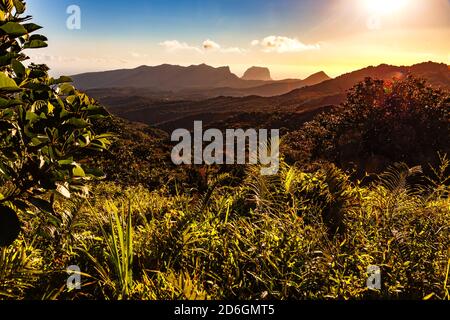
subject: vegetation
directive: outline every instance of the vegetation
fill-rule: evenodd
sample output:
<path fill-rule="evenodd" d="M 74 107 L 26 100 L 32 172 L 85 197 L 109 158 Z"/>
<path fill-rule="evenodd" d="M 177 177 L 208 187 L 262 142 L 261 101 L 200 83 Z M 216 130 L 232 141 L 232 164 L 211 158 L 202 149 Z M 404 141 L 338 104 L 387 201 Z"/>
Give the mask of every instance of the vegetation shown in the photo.
<path fill-rule="evenodd" d="M 435 186 L 424 189 L 410 181 L 421 175 L 420 170 L 402 165 L 395 166 L 367 187 L 351 182 L 345 173 L 333 166 L 309 174 L 284 164 L 278 176 L 260 177 L 258 168 L 248 168 L 244 182 L 240 187 L 228 187 L 226 175 L 216 177 L 206 195 L 197 197 L 180 194 L 171 195 L 165 188 L 152 192 L 142 187 L 124 187 L 111 183 L 102 183 L 94 188 L 92 197 L 76 203 L 62 202 L 58 208 L 64 222 L 58 229 L 50 222 L 29 221 L 27 233 L 11 247 L 3 249 L 0 264 L 2 279 L 1 291 L 4 297 L 24 298 L 97 299 L 306 299 L 417 298 L 430 297 L 444 299 L 449 297 L 448 279 L 450 236 L 449 186 L 445 185 L 450 163 L 446 157 L 432 180 Z M 69 292 L 65 289 L 65 267 L 75 264 L 85 272 L 82 290 Z M 382 268 L 383 288 L 379 291 L 371 291 L 366 286 L 368 265 L 378 265 Z"/>
<path fill-rule="evenodd" d="M 29 35 L 38 28 L 25 23 L 23 1 L 0 0 L 0 215 L 0 299 L 399 299 L 450 299 L 450 160 L 445 153 L 449 150 L 448 93 L 431 89 L 420 80 L 408 79 L 390 84 L 369 79 L 354 88 L 343 106 L 319 116 L 285 139 L 290 143 L 277 175 L 261 176 L 259 166 L 231 167 L 175 167 L 168 162 L 167 134 L 111 117 L 91 99 L 71 86 L 67 78 L 53 79 L 48 76 L 46 67 L 31 64 L 25 68 L 23 49 L 44 46 L 45 37 Z M 367 171 L 366 160 L 375 155 L 383 155 L 386 159 L 373 175 L 355 175 L 347 164 L 354 161 L 356 170 Z M 375 264 L 382 269 L 382 289 L 374 290 L 367 288 L 367 268 Z M 81 268 L 82 290 L 72 290 L 67 287 L 67 266 L 76 265 Z M 349 144 L 359 146 L 352 159 L 342 157 Z M 92 179 L 103 176 L 107 178 L 101 181 Z"/>
<path fill-rule="evenodd" d="M 436 151 L 450 154 L 450 94 L 445 91 L 428 86 L 424 80 L 408 77 L 404 80 L 389 82 L 368 78 L 363 82 L 358 84 L 349 92 L 346 102 L 330 111 L 322 114 L 302 127 L 299 131 L 289 133 L 286 144 L 292 148 L 287 152 L 292 161 L 309 162 L 316 160 L 330 161 L 337 164 L 342 168 L 356 170 L 360 176 L 367 172 L 378 173 L 386 169 L 389 164 L 397 162 L 404 162 L 413 166 L 419 164 L 425 166 L 430 163 L 437 164 L 439 160 Z"/>
<path fill-rule="evenodd" d="M 20 227 L 16 214 L 20 211 L 26 211 L 30 206 L 34 206 L 45 214 L 53 214 L 53 203 L 55 195 L 61 195 L 69 199 L 73 193 L 85 193 L 83 182 L 91 178 L 102 176 L 101 172 L 89 168 L 77 161 L 85 159 L 86 150 L 104 150 L 109 143 L 107 135 L 95 135 L 91 128 L 91 120 L 107 115 L 105 110 L 84 94 L 79 92 L 69 83 L 70 79 L 66 77 L 55 79 L 49 77 L 46 65 L 36 65 L 32 63 L 26 68 L 23 63 L 28 58 L 22 50 L 45 47 L 47 39 L 43 36 L 31 33 L 41 28 L 33 23 L 26 23 L 31 17 L 21 17 L 25 10 L 24 1 L 5 0 L 0 3 L 0 130 L 0 246 L 9 245 L 17 237 Z"/>

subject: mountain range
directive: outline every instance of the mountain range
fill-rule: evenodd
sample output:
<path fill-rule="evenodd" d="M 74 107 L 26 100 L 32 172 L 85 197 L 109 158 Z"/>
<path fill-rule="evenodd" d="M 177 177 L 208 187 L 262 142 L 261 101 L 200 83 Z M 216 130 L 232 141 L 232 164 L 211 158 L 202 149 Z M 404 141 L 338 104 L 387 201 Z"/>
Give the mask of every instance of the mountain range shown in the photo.
<path fill-rule="evenodd" d="M 251 95 L 270 96 L 283 94 L 298 88 L 319 83 L 331 79 L 323 72 L 317 73 L 303 80 L 297 79 L 291 79 L 276 81 L 272 80 L 269 68 L 252 67 L 245 72 L 244 76 L 240 78 L 231 72 L 229 67 L 220 67 L 216 68 L 205 64 L 193 65 L 187 67 L 165 64 L 157 66 L 143 66 L 133 69 L 125 69 L 101 72 L 86 73 L 72 76 L 77 87 L 86 90 L 112 88 L 126 89 L 130 92 L 145 90 L 154 93 L 166 93 L 167 99 L 183 97 L 191 98 L 195 97 L 206 98 L 223 95 L 230 96 L 244 96 Z"/>
<path fill-rule="evenodd" d="M 320 81 L 327 76 L 323 73 L 319 73 L 311 77 L 311 85 L 304 85 L 308 79 L 302 80 L 302 87 L 294 88 L 300 83 L 295 80 L 279 81 L 245 89 L 250 92 L 264 89 L 267 94 L 280 91 L 277 86 L 285 88 L 290 86 L 294 89 L 280 95 L 263 96 L 256 94 L 244 97 L 219 95 L 222 90 L 217 90 L 217 95 L 212 94 L 214 89 L 209 90 L 213 98 L 205 99 L 186 99 L 180 95 L 178 99 L 164 99 L 155 92 L 151 93 L 143 88 L 135 88 L 131 93 L 128 89 L 120 88 L 113 90 L 108 88 L 88 90 L 89 94 L 108 107 L 111 112 L 128 120 L 146 123 L 168 131 L 178 128 L 189 128 L 195 120 L 202 120 L 205 124 L 219 128 L 233 127 L 237 124 L 241 127 L 280 127 L 293 128 L 310 119 L 316 114 L 329 107 L 343 102 L 349 89 L 367 77 L 386 80 L 400 79 L 410 75 L 425 79 L 429 85 L 450 91 L 450 70 L 448 65 L 440 63 L 427 62 L 410 66 L 395 66 L 383 64 L 378 66 L 372 66 L 348 73 L 332 79 Z M 227 89 L 234 92 L 244 89 Z"/>

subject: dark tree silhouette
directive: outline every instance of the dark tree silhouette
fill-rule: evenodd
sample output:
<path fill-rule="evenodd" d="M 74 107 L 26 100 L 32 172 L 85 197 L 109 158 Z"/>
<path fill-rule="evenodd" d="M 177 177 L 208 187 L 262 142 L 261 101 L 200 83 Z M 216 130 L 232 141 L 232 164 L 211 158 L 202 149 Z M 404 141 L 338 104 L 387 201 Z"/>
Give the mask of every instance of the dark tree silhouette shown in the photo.
<path fill-rule="evenodd" d="M 310 161 L 315 160 L 324 160 L 333 162 L 344 168 L 356 168 L 362 175 L 366 172 L 380 172 L 390 164 L 397 162 L 404 162 L 411 165 L 425 165 L 438 162 L 438 152 L 450 153 L 450 96 L 447 92 L 427 86 L 424 80 L 408 77 L 403 80 L 397 81 L 385 81 L 368 78 L 354 87 L 348 94 L 347 100 L 343 104 L 329 112 L 321 114 L 287 139 L 293 149 L 302 151 L 292 157 L 296 160 Z"/>

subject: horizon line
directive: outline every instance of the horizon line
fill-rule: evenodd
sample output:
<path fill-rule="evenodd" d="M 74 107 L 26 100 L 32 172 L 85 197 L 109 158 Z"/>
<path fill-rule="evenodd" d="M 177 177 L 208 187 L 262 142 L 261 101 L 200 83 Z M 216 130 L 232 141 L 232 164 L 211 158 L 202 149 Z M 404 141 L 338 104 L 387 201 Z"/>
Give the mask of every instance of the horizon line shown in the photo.
<path fill-rule="evenodd" d="M 144 64 L 133 68 L 124 68 L 110 69 L 94 71 L 87 71 L 69 75 L 70 76 L 76 76 L 88 74 L 98 73 L 102 73 L 118 71 L 127 70 L 134 70 L 145 67 L 152 68 L 163 66 L 170 66 L 186 68 L 192 67 L 207 66 L 216 69 L 224 68 L 228 68 L 231 74 L 235 75 L 239 78 L 242 78 L 245 72 L 240 76 L 235 72 L 231 71 L 231 65 L 217 65 L 204 63 L 194 64 L 180 64 L 162 63 L 160 64 L 152 65 L 148 65 Z M 372 67 L 388 66 L 397 67 L 410 67 L 422 64 L 426 64 L 429 63 L 447 65 L 450 69 L 450 64 L 444 62 L 440 62 L 430 60 L 406 65 L 398 65 L 385 63 L 375 64 L 371 64 L 357 69 L 353 69 L 346 72 L 341 73 L 335 77 L 331 77 L 327 71 L 318 69 L 318 71 L 310 74 L 305 78 L 272 78 L 272 80 L 260 80 L 269 82 L 272 81 L 297 80 L 303 80 L 309 77 L 322 72 L 326 75 L 332 79 L 357 71 Z M 263 68 L 267 68 L 271 72 L 271 68 L 261 65 L 251 65 L 246 70 L 254 67 Z"/>

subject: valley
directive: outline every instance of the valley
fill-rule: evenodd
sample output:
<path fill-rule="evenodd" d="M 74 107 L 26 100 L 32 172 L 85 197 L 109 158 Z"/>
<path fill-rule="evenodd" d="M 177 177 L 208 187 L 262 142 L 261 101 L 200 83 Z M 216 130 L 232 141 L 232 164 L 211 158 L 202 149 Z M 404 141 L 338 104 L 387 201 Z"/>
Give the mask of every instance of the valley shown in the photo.
<path fill-rule="evenodd" d="M 151 71 L 144 73 L 133 71 L 114 71 L 110 73 L 89 74 L 74 76 L 74 80 L 90 95 L 98 100 L 116 115 L 135 122 L 141 122 L 168 131 L 180 128 L 191 128 L 194 120 L 203 121 L 205 125 L 220 128 L 241 126 L 242 127 L 274 127 L 292 129 L 299 127 L 303 122 L 310 120 L 318 113 L 342 102 L 345 98 L 348 90 L 367 77 L 392 81 L 403 79 L 409 75 L 424 79 L 435 88 L 450 89 L 450 70 L 446 64 L 428 62 L 409 66 L 399 66 L 381 65 L 374 67 L 369 67 L 342 75 L 334 79 L 329 79 L 325 73 L 319 73 L 305 80 L 288 80 L 272 82 L 261 85 L 261 81 L 253 80 L 248 83 L 234 75 L 230 75 L 225 69 L 199 66 L 201 70 L 205 69 L 212 78 L 204 75 L 201 81 L 194 77 L 189 80 L 195 68 L 187 67 L 182 77 L 172 78 L 172 66 L 157 76 Z M 235 87 L 225 88 L 191 88 L 185 87 L 191 83 L 197 85 L 214 82 L 218 85 L 225 83 L 231 78 Z M 160 91 L 146 87 L 147 83 L 154 83 L 159 79 L 166 79 L 163 87 L 179 88 L 179 91 Z M 135 87 L 110 88 L 106 86 L 126 80 L 127 84 L 134 83 Z M 106 80 L 106 74 L 114 75 L 118 80 Z M 106 88 L 90 88 L 93 83 Z"/>

